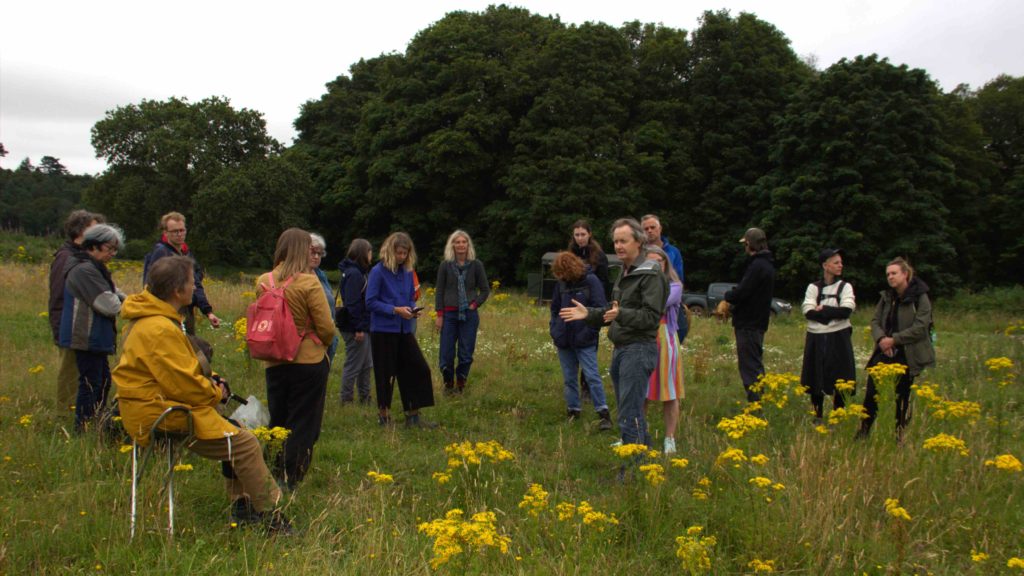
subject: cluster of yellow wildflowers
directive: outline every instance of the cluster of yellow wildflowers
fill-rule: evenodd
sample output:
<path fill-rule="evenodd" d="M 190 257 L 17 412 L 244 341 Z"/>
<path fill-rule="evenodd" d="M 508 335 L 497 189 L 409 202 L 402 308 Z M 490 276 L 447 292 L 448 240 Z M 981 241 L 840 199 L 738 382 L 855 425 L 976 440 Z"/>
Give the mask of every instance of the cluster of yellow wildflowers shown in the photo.
<path fill-rule="evenodd" d="M 958 453 L 962 456 L 966 456 L 970 453 L 962 439 L 943 433 L 941 433 L 925 440 L 923 444 L 923 449 L 934 451 L 953 451 Z"/>
<path fill-rule="evenodd" d="M 558 520 L 564 522 L 576 519 L 584 525 L 591 527 L 601 533 L 609 526 L 619 525 L 619 521 L 614 514 L 609 514 L 595 510 L 587 501 L 581 501 L 578 505 L 568 502 L 561 502 L 555 506 L 555 510 Z"/>
<path fill-rule="evenodd" d="M 262 426 L 251 430 L 252 434 L 263 443 L 268 454 L 274 454 L 281 449 L 285 441 L 290 436 L 290 430 L 279 426 L 271 428 Z"/>
<path fill-rule="evenodd" d="M 683 571 L 693 576 L 709 573 L 712 567 L 711 556 L 718 540 L 713 536 L 702 536 L 703 526 L 692 526 L 687 529 L 686 535 L 676 538 L 677 546 L 676 555 L 682 562 Z"/>
<path fill-rule="evenodd" d="M 657 451 L 649 448 L 643 444 L 625 444 L 621 445 L 615 446 L 612 447 L 614 454 L 620 458 L 627 459 L 640 456 L 646 456 L 650 458 L 655 458 L 659 455 Z"/>
<path fill-rule="evenodd" d="M 774 560 L 761 560 L 755 558 L 746 565 L 755 573 L 775 573 L 775 564 Z"/>
<path fill-rule="evenodd" d="M 720 466 L 724 466 L 727 464 L 732 464 L 734 468 L 739 468 L 742 463 L 748 461 L 748 457 L 744 453 L 742 449 L 736 448 L 727 448 L 726 450 L 719 454 L 716 460 L 716 465 Z"/>
<path fill-rule="evenodd" d="M 730 439 L 738 439 L 742 438 L 747 434 L 762 429 L 766 429 L 768 425 L 767 421 L 751 414 L 744 413 L 731 418 L 723 418 L 716 426 L 716 428 L 726 433 Z"/>
<path fill-rule="evenodd" d="M 499 443 L 493 441 L 479 442 L 474 443 L 467 441 L 451 444 L 445 447 L 445 451 L 448 456 L 448 468 L 465 467 L 469 465 L 479 465 L 485 460 L 496 463 L 514 459 L 514 455 Z"/>
<path fill-rule="evenodd" d="M 689 460 L 685 458 L 671 458 L 670 461 L 672 467 L 683 469 L 689 466 Z"/>
<path fill-rule="evenodd" d="M 981 408 L 979 403 L 971 401 L 955 401 L 949 400 L 939 394 L 937 385 L 929 383 L 913 384 L 912 388 L 917 396 L 927 402 L 928 407 L 936 418 L 949 420 L 958 419 L 964 419 L 972 422 L 977 421 L 980 416 Z"/>
<path fill-rule="evenodd" d="M 853 380 L 838 379 L 835 384 L 836 390 L 844 394 L 849 394 L 854 392 L 857 383 Z"/>
<path fill-rule="evenodd" d="M 178 472 L 193 471 L 193 464 L 178 464 L 173 467 L 174 471 Z"/>
<path fill-rule="evenodd" d="M 697 483 L 697 485 L 691 493 L 694 499 L 699 500 L 707 500 L 710 496 L 710 489 L 711 483 L 710 479 L 706 477 L 702 477 Z"/>
<path fill-rule="evenodd" d="M 763 454 L 758 454 L 749 458 L 750 462 L 757 465 L 762 466 L 766 464 L 770 461 L 769 457 Z"/>
<path fill-rule="evenodd" d="M 905 508 L 901 507 L 898 499 L 890 498 L 891 499 L 886 499 L 884 504 L 885 510 L 891 517 L 902 520 L 908 521 L 912 520 Z"/>
<path fill-rule="evenodd" d="M 37 364 L 37 365 L 29 368 L 28 370 L 29 374 L 35 375 L 40 373 L 44 371 L 44 366 L 41 364 Z"/>
<path fill-rule="evenodd" d="M 771 489 L 777 491 L 785 490 L 784 484 L 774 482 L 770 479 L 762 476 L 757 476 L 749 479 L 748 483 L 763 489 Z"/>
<path fill-rule="evenodd" d="M 895 386 L 896 381 L 907 372 L 907 365 L 896 363 L 880 363 L 867 369 L 869 376 L 874 379 L 878 386 L 885 384 L 891 386 Z"/>
<path fill-rule="evenodd" d="M 973 549 L 971 551 L 971 557 L 972 561 L 976 563 L 980 563 L 988 560 L 989 556 L 988 554 L 983 552 L 979 552 Z"/>
<path fill-rule="evenodd" d="M 531 516 L 536 517 L 548 509 L 549 493 L 543 489 L 542 484 L 532 483 L 518 506 L 521 509 L 526 509 Z"/>
<path fill-rule="evenodd" d="M 238 345 L 235 351 L 242 352 L 247 351 L 247 344 L 246 340 L 247 330 L 247 318 L 243 316 L 234 322 L 233 327 L 234 338 Z"/>
<path fill-rule="evenodd" d="M 394 479 L 392 475 L 380 473 L 376 471 L 367 471 L 367 477 L 371 479 L 374 483 L 379 484 L 389 484 L 394 482 Z"/>
<path fill-rule="evenodd" d="M 828 419 L 828 423 L 831 427 L 837 425 L 844 421 L 852 419 L 862 420 L 868 418 L 867 412 L 863 405 L 859 404 L 849 404 L 847 406 L 833 409 L 829 414 Z"/>
<path fill-rule="evenodd" d="M 751 390 L 760 393 L 761 403 L 772 404 L 781 409 L 787 404 L 791 394 L 801 394 L 800 377 L 790 373 L 765 373 L 751 386 Z"/>
<path fill-rule="evenodd" d="M 451 480 L 451 471 L 446 471 L 444 472 L 433 472 L 432 479 L 442 485 L 445 484 Z"/>
<path fill-rule="evenodd" d="M 444 518 L 418 524 L 418 531 L 434 539 L 433 550 L 433 557 L 430 561 L 431 567 L 435 569 L 451 560 L 451 558 L 463 553 L 468 549 L 475 549 L 483 553 L 490 548 L 497 549 L 503 554 L 508 554 L 511 538 L 498 534 L 496 526 L 496 517 L 493 512 L 485 511 L 474 514 L 468 521 L 463 519 L 464 512 L 458 508 L 447 512 Z"/>
<path fill-rule="evenodd" d="M 663 483 L 666 479 L 664 467 L 660 464 L 653 463 L 655 464 L 646 464 L 639 467 L 640 471 L 645 474 L 645 477 L 649 484 L 653 486 L 658 486 Z"/>
<path fill-rule="evenodd" d="M 1013 361 L 1006 357 L 995 357 L 987 360 L 985 363 L 990 372 L 990 377 L 1001 387 L 1011 384 L 1016 378 Z"/>
<path fill-rule="evenodd" d="M 993 459 L 989 459 L 984 462 L 986 467 L 994 467 L 999 470 L 1018 473 L 1024 471 L 1024 464 L 1012 454 L 1007 453 L 1007 454 L 998 455 Z"/>
<path fill-rule="evenodd" d="M 19 424 L 24 427 L 30 426 L 32 422 L 32 414 L 27 414 L 23 415 L 19 418 Z"/>
<path fill-rule="evenodd" d="M 1012 557 L 1007 561 L 1007 568 L 1018 568 L 1024 570 L 1024 558 Z"/>

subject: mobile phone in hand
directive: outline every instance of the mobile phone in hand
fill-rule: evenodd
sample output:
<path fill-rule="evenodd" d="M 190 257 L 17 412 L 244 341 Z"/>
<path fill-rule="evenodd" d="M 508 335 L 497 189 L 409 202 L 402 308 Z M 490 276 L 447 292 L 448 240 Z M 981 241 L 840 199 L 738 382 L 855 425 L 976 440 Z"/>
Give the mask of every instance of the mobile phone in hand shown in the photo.
<path fill-rule="evenodd" d="M 416 306 L 412 308 L 411 307 L 411 312 L 415 315 L 420 313 L 420 312 L 424 310 L 424 306 Z"/>

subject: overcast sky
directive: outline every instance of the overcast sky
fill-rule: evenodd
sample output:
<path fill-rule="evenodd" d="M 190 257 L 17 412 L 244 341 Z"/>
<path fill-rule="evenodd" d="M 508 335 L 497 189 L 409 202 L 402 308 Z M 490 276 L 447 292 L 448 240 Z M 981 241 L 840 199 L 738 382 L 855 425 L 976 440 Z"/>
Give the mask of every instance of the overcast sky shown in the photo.
<path fill-rule="evenodd" d="M 147 99 L 161 100 L 180 95 L 194 102 L 213 95 L 227 97 L 235 108 L 249 108 L 263 113 L 272 136 L 289 145 L 295 135 L 292 125 L 302 103 L 322 96 L 325 85 L 360 59 L 403 50 L 414 35 L 454 10 L 480 11 L 493 2 L 444 0 L 347 2 L 178 0 L 174 2 L 10 0 L 0 9 L 0 140 L 9 152 L 2 165 L 12 169 L 27 156 L 37 165 L 43 154 L 58 157 L 73 173 L 96 173 L 106 169 L 90 145 L 90 129 L 109 109 Z M 1024 77 L 1024 2 L 1017 0 L 819 0 L 815 1 L 753 0 L 700 3 L 689 1 L 523 0 L 509 3 L 542 15 L 558 15 L 565 24 L 598 21 L 617 26 L 627 21 L 655 22 L 692 32 L 702 11 L 726 8 L 734 14 L 749 11 L 783 31 L 799 56 L 814 54 L 821 69 L 845 57 L 876 53 L 895 63 L 925 69 L 947 91 L 964 82 L 976 88 L 1002 73 Z"/>

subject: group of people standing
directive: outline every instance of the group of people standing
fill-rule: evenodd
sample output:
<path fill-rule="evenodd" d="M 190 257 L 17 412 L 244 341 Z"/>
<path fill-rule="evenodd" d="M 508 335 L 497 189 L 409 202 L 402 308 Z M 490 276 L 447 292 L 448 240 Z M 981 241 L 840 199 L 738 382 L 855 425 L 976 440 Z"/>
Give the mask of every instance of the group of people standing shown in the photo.
<path fill-rule="evenodd" d="M 399 388 L 406 427 L 433 428 L 419 412 L 435 404 L 431 371 L 414 334 L 421 314 L 416 248 L 408 234 L 396 231 L 383 240 L 375 266 L 370 241 L 353 239 L 340 265 L 339 303 L 320 263 L 327 252 L 323 237 L 294 227 L 282 232 L 275 246 L 273 269 L 257 279 L 257 294 L 280 287 L 301 341 L 291 359 L 266 363 L 266 380 L 270 425 L 291 430 L 283 449 L 268 470 L 254 436 L 219 415 L 214 408 L 229 397 L 228 383 L 211 372 L 208 356 L 188 336 L 195 332 L 194 309 L 198 309 L 215 329 L 221 322 L 204 294 L 202 269 L 187 247 L 185 217 L 174 211 L 161 218 L 161 238 L 144 260 L 144 291 L 129 297 L 115 286 L 107 264 L 124 244 L 124 234 L 97 214 L 76 210 L 65 223 L 67 242 L 56 252 L 50 271 L 50 321 L 61 355 L 57 402 L 66 406 L 74 395 L 76 430 L 83 431 L 106 405 L 111 380 L 116 381 L 125 430 L 141 445 L 148 444 L 150 428 L 166 407 L 185 406 L 191 411 L 196 436 L 188 448 L 203 456 L 223 461 L 236 518 L 286 530 L 289 522 L 275 509 L 283 489 L 295 490 L 308 473 L 322 424 L 330 366 L 340 341 L 345 345 L 340 402 L 371 403 L 370 372 L 374 375 L 379 424 L 390 425 L 394 386 Z M 574 223 L 568 249 L 555 257 L 552 271 L 558 281 L 552 296 L 549 327 L 562 370 L 564 395 L 570 420 L 581 418 L 584 383 L 603 431 L 613 427 L 596 356 L 601 326 L 614 346 L 610 368 L 622 443 L 651 445 L 645 410 L 660 402 L 665 420 L 664 453 L 673 454 L 684 384 L 681 346 L 689 327 L 682 300 L 683 263 L 680 251 L 665 238 L 657 215 L 619 219 L 610 226 L 615 253 L 623 268 L 613 281 L 608 260 L 585 220 Z M 821 251 L 822 279 L 809 284 L 801 309 L 808 321 L 802 379 L 820 421 L 826 394 L 838 408 L 846 403 L 837 381 L 856 379 L 849 318 L 856 307 L 853 286 L 842 279 L 842 250 Z M 468 233 L 457 229 L 447 239 L 435 286 L 435 327 L 440 333 L 439 367 L 446 395 L 466 391 L 480 322 L 478 310 L 488 299 L 491 286 Z M 935 358 L 930 338 L 931 311 L 927 287 L 904 259 L 896 258 L 885 267 L 889 288 L 883 291 L 870 326 L 876 344 L 868 367 L 886 361 L 909 366 L 897 385 L 897 431 L 901 432 L 909 420 L 910 384 Z M 751 227 L 740 240 L 749 258 L 741 282 L 724 296 L 732 315 L 741 380 L 751 403 L 759 399 L 755 383 L 765 373 L 762 358 L 774 283 L 774 267 L 764 231 Z M 111 373 L 108 360 L 117 342 L 116 319 L 120 313 L 129 321 L 120 362 Z M 857 436 L 866 436 L 877 412 L 876 382 L 869 377 L 865 405 L 869 415 Z M 169 418 L 162 426 L 172 431 L 185 429 L 185 420 Z"/>

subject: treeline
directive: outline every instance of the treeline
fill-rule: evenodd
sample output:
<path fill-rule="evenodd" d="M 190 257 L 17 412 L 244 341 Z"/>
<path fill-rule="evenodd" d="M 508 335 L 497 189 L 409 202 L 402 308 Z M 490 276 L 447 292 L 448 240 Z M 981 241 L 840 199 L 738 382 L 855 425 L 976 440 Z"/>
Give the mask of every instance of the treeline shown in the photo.
<path fill-rule="evenodd" d="M 965 85 L 945 94 L 925 71 L 896 66 L 875 56 L 856 56 L 819 72 L 796 56 L 782 31 L 748 13 L 706 12 L 694 32 L 641 23 L 572 25 L 501 5 L 478 13 L 454 12 L 418 34 L 403 53 L 361 60 L 328 84 L 326 94 L 305 104 L 295 122 L 299 138 L 287 149 L 268 136 L 259 112 L 232 109 L 226 99 L 147 101 L 114 109 L 93 128 L 93 145 L 111 167 L 89 188 L 84 201 L 125 226 L 131 238 L 153 239 L 158 215 L 174 208 L 190 216 L 190 240 L 207 261 L 266 266 L 279 230 L 297 224 L 325 234 L 333 260 L 356 235 L 377 241 L 396 228 L 411 232 L 427 271 L 438 261 L 446 234 L 458 227 L 470 232 L 491 275 L 513 283 L 538 269 L 541 253 L 566 246 L 574 219 L 588 217 L 608 250 L 607 225 L 617 216 L 659 213 L 667 233 L 684 253 L 689 286 L 736 278 L 743 261 L 736 239 L 752 224 L 766 229 L 780 270 L 779 294 L 793 296 L 819 272 L 815 256 L 824 245 L 846 249 L 846 276 L 865 290 L 881 285 L 883 264 L 894 255 L 907 255 L 936 290 L 1016 283 L 1024 276 L 1024 169 L 1024 79 L 1000 76 L 974 92 Z"/>
<path fill-rule="evenodd" d="M 82 194 L 92 184 L 92 176 L 73 175 L 53 156 L 43 156 L 38 167 L 25 158 L 16 170 L 0 169 L 0 228 L 7 230 L 19 230 L 28 234 L 40 236 L 60 233 L 64 218 L 73 209 L 81 203 Z M 0 144 L 0 156 L 5 156 L 6 152 Z"/>

